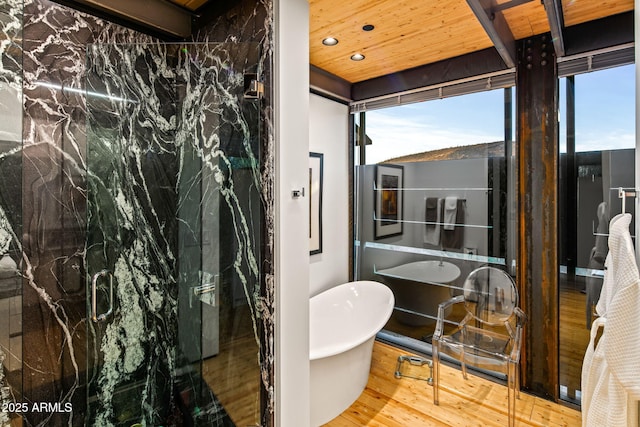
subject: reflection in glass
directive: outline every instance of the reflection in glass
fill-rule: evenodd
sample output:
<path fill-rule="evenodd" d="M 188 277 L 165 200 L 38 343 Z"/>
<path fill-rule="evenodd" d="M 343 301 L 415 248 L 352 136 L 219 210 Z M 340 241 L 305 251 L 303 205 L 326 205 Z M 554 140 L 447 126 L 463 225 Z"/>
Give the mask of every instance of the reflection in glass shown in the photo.
<path fill-rule="evenodd" d="M 359 216 L 360 279 L 381 280 L 393 289 L 396 299 L 396 308 L 386 329 L 429 344 L 433 329 L 438 303 L 458 294 L 466 276 L 481 265 L 492 264 L 505 269 L 507 265 L 505 239 L 495 235 L 495 229 L 500 229 L 506 217 L 505 212 L 494 215 L 494 209 L 499 212 L 499 206 L 506 206 L 506 190 L 499 184 L 507 179 L 504 157 L 402 163 L 404 171 L 403 206 L 403 233 L 390 237 L 374 238 L 375 219 L 369 214 Z M 375 166 L 364 166 L 357 169 L 357 180 L 363 183 L 361 212 L 373 211 L 374 188 L 373 181 Z"/>
<path fill-rule="evenodd" d="M 393 290 L 396 302 L 392 316 L 379 337 L 423 353 L 431 353 L 431 341 L 436 323 L 438 304 L 462 293 L 462 286 L 469 273 L 481 266 L 492 265 L 508 272 L 512 271 L 513 249 L 508 237 L 514 210 L 509 191 L 511 183 L 511 125 L 506 126 L 504 121 L 511 122 L 511 91 L 498 91 L 469 95 L 442 101 L 427 102 L 418 106 L 405 106 L 367 113 L 366 134 L 369 138 L 366 148 L 366 165 L 356 166 L 356 279 L 382 281 Z M 467 100 L 485 100 L 482 115 L 488 124 L 472 133 L 461 128 L 447 128 L 447 123 L 465 122 L 465 109 L 457 109 Z M 450 145 L 429 150 L 429 144 L 416 144 L 414 152 L 384 160 L 378 157 L 383 153 L 407 151 L 414 141 L 400 141 L 402 135 L 409 137 L 409 129 L 422 129 L 415 137 L 426 141 L 457 133 Z M 439 124 L 431 128 L 423 125 L 438 108 L 446 116 L 445 109 L 451 117 L 438 120 Z M 394 233 L 382 233 L 382 224 L 397 222 L 403 226 Z M 397 178 L 381 171 L 402 170 L 402 180 Z M 380 204 L 385 200 L 402 204 L 390 208 Z M 410 116 L 409 110 L 422 111 L 425 115 Z M 506 136 L 486 136 L 495 133 L 495 127 Z M 461 320 L 464 313 L 453 313 L 453 319 Z M 468 119 L 476 124 L 478 117 Z M 484 134 L 485 142 L 478 141 Z M 467 143 L 456 143 L 466 139 Z"/>
<path fill-rule="evenodd" d="M 23 337 L 22 314 L 22 278 L 20 269 L 22 265 L 22 125 L 22 21 L 22 4 L 15 2 L 0 2 L 0 35 L 3 41 L 0 47 L 0 125 L 0 204 L 0 406 L 0 425 L 21 422 L 17 413 L 6 409 L 8 404 L 22 401 L 22 353 Z"/>
<path fill-rule="evenodd" d="M 179 420 L 189 425 L 254 425 L 260 423 L 260 332 L 256 306 L 260 288 L 259 264 L 261 211 L 259 172 L 259 103 L 244 97 L 243 74 L 256 71 L 259 49 L 251 43 L 174 44 L 90 45 L 87 51 L 87 174 L 88 178 L 87 271 L 90 276 L 104 269 L 111 271 L 115 281 L 113 301 L 105 296 L 105 285 L 98 282 L 97 305 L 100 313 L 113 304 L 113 314 L 101 322 L 88 322 L 88 421 L 97 425 L 126 424 L 177 425 Z"/>
<path fill-rule="evenodd" d="M 581 400 L 581 377 L 582 363 L 588 344 L 591 325 L 596 317 L 595 306 L 600 296 L 604 274 L 604 262 L 608 252 L 608 232 L 610 220 L 623 211 L 623 201 L 618 194 L 620 188 L 634 188 L 635 179 L 634 96 L 635 67 L 631 65 L 565 78 L 562 86 L 560 108 L 565 108 L 561 115 L 564 119 L 561 128 L 562 142 L 566 145 L 560 156 L 560 243 L 559 322 L 560 398 L 578 404 Z M 628 198 L 624 206 L 624 211 L 633 215 L 630 230 L 635 230 L 635 199 Z"/>

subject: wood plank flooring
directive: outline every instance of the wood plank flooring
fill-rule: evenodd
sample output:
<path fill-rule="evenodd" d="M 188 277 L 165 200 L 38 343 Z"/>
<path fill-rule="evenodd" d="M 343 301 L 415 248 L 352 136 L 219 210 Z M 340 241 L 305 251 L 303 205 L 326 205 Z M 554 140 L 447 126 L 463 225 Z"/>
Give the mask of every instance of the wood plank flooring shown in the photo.
<path fill-rule="evenodd" d="M 245 305 L 233 311 L 232 318 L 226 323 L 233 324 L 233 332 L 229 333 L 230 337 L 222 337 L 219 354 L 203 361 L 202 376 L 225 409 L 236 426 L 249 426 L 258 425 L 260 421 L 260 390 L 259 348 L 254 336 L 251 318 Z"/>
<path fill-rule="evenodd" d="M 586 295 L 580 289 L 567 286 L 560 289 L 559 334 L 559 359 L 560 363 L 559 376 L 560 385 L 566 390 L 566 397 L 571 400 L 579 401 L 577 394 L 581 387 L 581 371 L 584 354 L 588 345 L 590 332 L 586 327 Z M 386 325 L 385 329 L 416 339 L 429 342 L 435 328 L 435 322 L 421 326 L 410 326 L 398 321 L 395 313 Z M 454 313 L 461 319 L 465 313 Z"/>
<path fill-rule="evenodd" d="M 369 386 L 357 401 L 342 415 L 325 426 L 330 427 L 378 426 L 382 427 L 461 426 L 507 425 L 507 389 L 496 383 L 471 376 L 467 382 L 463 380 L 459 370 L 444 366 L 442 374 L 441 404 L 434 407 L 432 389 L 425 381 L 403 378 L 399 380 L 394 377 L 398 355 L 408 352 L 379 342 L 375 342 Z M 237 426 L 254 425 L 259 418 L 259 403 L 257 399 L 259 384 L 259 371 L 257 363 L 257 349 L 250 326 L 241 323 L 234 334 L 235 339 L 221 345 L 221 353 L 204 362 L 203 375 Z M 585 295 L 578 291 L 564 289 L 561 293 L 560 334 L 561 384 L 568 385 L 569 395 L 580 386 L 580 372 L 583 355 L 588 341 L 588 334 L 584 322 Z M 521 399 L 517 402 L 518 426 L 581 426 L 580 412 L 551 402 L 521 393 Z M 431 333 L 433 324 L 405 333 L 420 338 Z M 415 376 L 422 376 L 423 372 L 416 371 Z M 428 367 L 423 368 L 428 376 Z"/>
<path fill-rule="evenodd" d="M 394 374 L 399 355 L 410 354 L 405 351 L 380 342 L 375 342 L 370 376 L 366 389 L 357 401 L 341 415 L 323 427 L 400 427 L 445 426 L 504 426 L 508 425 L 507 410 L 507 388 L 503 385 L 471 375 L 467 381 L 463 379 L 459 370 L 442 365 L 441 373 L 440 406 L 433 405 L 433 389 L 426 381 L 405 378 L 395 379 Z M 518 426 L 581 426 L 581 412 L 521 392 L 516 409 Z M 428 368 L 425 364 L 421 369 L 428 377 Z"/>
<path fill-rule="evenodd" d="M 581 376 L 582 364 L 589 341 L 590 333 L 586 326 L 586 294 L 577 289 L 561 289 L 560 296 L 559 349 L 559 356 L 560 362 L 559 377 L 560 385 L 566 387 L 567 398 L 576 399 L 576 391 L 581 390 Z"/>

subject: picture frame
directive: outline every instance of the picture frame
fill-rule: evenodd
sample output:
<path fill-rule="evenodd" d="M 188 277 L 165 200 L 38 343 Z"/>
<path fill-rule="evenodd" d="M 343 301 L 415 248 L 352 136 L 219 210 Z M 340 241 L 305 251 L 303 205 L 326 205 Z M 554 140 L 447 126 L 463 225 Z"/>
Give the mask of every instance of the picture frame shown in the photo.
<path fill-rule="evenodd" d="M 323 182 L 323 159 L 324 155 L 321 153 L 309 152 L 309 198 L 309 239 L 310 255 L 322 253 L 322 204 Z"/>
<path fill-rule="evenodd" d="M 374 183 L 374 239 L 379 239 L 402 235 L 403 231 L 403 183 L 404 167 L 399 165 L 387 164 L 376 165 Z"/>

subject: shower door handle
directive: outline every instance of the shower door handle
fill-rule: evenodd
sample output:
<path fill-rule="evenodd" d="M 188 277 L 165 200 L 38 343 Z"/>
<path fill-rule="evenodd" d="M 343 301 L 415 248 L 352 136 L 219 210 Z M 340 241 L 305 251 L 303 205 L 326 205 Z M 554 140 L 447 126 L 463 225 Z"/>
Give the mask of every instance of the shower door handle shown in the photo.
<path fill-rule="evenodd" d="M 92 276 L 91 285 L 91 318 L 94 322 L 98 322 L 103 321 L 113 312 L 113 275 L 111 271 L 104 269 L 97 273 Z M 100 277 L 109 277 L 109 307 L 107 312 L 99 314 L 97 312 L 97 283 Z"/>

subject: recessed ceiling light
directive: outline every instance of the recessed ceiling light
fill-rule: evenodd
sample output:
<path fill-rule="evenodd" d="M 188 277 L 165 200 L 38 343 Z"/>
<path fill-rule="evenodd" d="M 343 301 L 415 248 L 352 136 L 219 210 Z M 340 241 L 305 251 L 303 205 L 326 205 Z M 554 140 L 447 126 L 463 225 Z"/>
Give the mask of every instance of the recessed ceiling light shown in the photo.
<path fill-rule="evenodd" d="M 360 61 L 366 58 L 365 57 L 365 56 L 359 53 L 354 53 L 350 58 L 351 60 L 356 61 Z"/>
<path fill-rule="evenodd" d="M 367 24 L 362 27 L 362 29 L 365 31 L 371 31 L 375 28 L 374 25 L 368 24 Z"/>
<path fill-rule="evenodd" d="M 338 40 L 336 38 L 330 37 L 328 37 L 324 39 L 323 38 L 322 42 L 324 45 L 329 46 L 333 46 L 338 44 Z"/>

